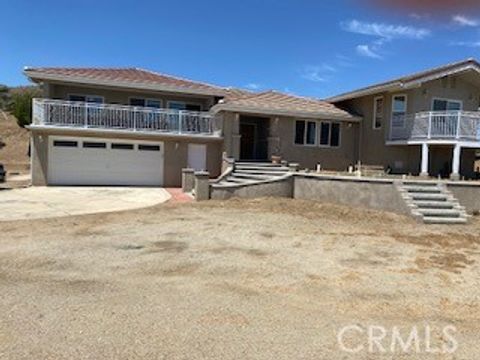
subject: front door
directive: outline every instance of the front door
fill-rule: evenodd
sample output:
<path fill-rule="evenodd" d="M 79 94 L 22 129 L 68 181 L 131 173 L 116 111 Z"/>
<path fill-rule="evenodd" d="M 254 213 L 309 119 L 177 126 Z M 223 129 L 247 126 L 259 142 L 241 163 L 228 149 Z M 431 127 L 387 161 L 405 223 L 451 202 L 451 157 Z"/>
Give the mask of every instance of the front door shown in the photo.
<path fill-rule="evenodd" d="M 240 158 L 243 160 L 253 160 L 255 157 L 255 146 L 256 124 L 251 124 L 245 123 L 240 125 L 241 141 L 241 145 Z"/>

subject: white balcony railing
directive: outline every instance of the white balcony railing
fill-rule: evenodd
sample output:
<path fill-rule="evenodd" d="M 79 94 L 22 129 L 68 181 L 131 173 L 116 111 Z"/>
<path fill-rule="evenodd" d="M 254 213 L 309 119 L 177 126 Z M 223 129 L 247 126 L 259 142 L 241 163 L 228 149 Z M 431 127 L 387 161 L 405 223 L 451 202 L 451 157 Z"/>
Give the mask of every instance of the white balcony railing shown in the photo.
<path fill-rule="evenodd" d="M 454 111 L 432 111 L 430 112 L 423 112 L 398 116 L 393 119 L 391 123 L 389 140 L 443 140 L 451 140 L 480 141 L 480 112 Z"/>
<path fill-rule="evenodd" d="M 44 99 L 33 99 L 33 125 L 39 125 L 60 127 L 101 129 L 152 132 L 196 135 L 219 136 L 220 132 L 215 125 L 215 120 L 210 113 L 141 107 L 128 106 L 111 104 L 78 102 Z"/>

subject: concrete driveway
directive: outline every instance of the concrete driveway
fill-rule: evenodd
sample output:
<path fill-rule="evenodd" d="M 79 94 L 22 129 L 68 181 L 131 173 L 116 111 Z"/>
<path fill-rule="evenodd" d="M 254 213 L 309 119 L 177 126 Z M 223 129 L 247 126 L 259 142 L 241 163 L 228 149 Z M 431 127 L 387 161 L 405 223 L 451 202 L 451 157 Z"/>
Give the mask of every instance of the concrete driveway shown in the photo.
<path fill-rule="evenodd" d="M 5 190 L 0 190 L 0 221 L 23 219 L 44 218 L 125 210 L 151 206 L 170 200 L 170 194 L 165 190 L 161 188 L 112 187 L 30 187 L 21 189 Z"/>

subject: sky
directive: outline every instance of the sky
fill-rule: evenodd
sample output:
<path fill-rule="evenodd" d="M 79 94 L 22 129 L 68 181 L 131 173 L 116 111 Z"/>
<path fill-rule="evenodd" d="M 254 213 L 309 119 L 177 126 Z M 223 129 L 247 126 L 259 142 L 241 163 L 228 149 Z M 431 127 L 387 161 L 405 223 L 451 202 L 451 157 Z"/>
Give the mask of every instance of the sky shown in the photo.
<path fill-rule="evenodd" d="M 29 84 L 22 72 L 24 66 L 113 67 L 138 67 L 220 85 L 237 87 L 260 91 L 271 89 L 299 95 L 323 98 L 421 70 L 470 57 L 480 58 L 480 8 L 456 6 L 437 10 L 433 6 L 415 7 L 423 0 L 405 1 L 406 7 L 390 5 L 396 0 L 240 0 L 103 1 L 0 0 L 0 10 L 2 14 L 2 30 L 0 34 L 0 83 L 12 86 Z"/>

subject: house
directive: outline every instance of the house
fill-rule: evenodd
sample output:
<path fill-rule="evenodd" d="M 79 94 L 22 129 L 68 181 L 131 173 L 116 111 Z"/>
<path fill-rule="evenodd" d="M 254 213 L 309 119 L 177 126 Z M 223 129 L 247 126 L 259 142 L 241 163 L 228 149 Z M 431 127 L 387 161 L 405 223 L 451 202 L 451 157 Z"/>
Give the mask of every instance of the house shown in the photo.
<path fill-rule="evenodd" d="M 468 178 L 475 178 L 475 163 L 477 151 L 480 147 L 480 64 L 474 59 L 465 60 L 356 90 L 327 99 L 335 105 L 361 115 L 363 119 L 357 135 L 359 139 L 359 160 L 366 164 L 376 164 L 390 168 L 392 172 L 446 177 L 457 179 L 461 176 Z"/>
<path fill-rule="evenodd" d="M 319 164 L 325 169 L 343 171 L 358 162 L 383 167 L 392 172 L 437 176 L 474 177 L 475 148 L 480 147 L 480 116 L 477 112 L 480 100 L 480 65 L 473 59 L 462 61 L 336 96 L 325 101 L 272 91 L 251 92 L 208 84 L 135 68 L 106 69 L 102 68 L 25 68 L 24 73 L 30 80 L 43 85 L 43 99 L 35 99 L 33 104 L 32 143 L 32 181 L 34 185 L 114 185 L 179 186 L 181 182 L 181 168 L 207 169 L 214 178 L 220 174 L 223 154 L 240 161 L 265 161 L 275 154 L 289 161 L 299 163 L 302 168 L 314 168 Z"/>

